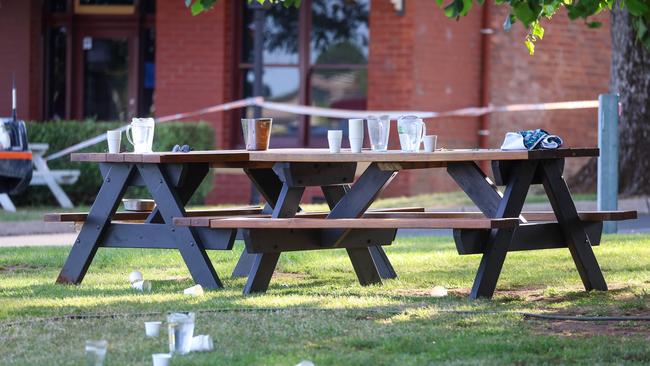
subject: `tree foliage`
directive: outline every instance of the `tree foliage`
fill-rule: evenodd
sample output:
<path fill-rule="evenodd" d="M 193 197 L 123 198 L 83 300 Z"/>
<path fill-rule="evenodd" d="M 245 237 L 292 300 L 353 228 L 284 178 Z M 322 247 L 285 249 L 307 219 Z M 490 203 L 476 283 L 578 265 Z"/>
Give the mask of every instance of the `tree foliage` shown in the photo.
<path fill-rule="evenodd" d="M 646 49 L 650 50 L 650 33 L 648 29 L 650 25 L 650 0 L 495 0 L 495 4 L 509 6 L 510 12 L 504 21 L 503 26 L 507 32 L 516 21 L 520 21 L 528 31 L 525 42 L 530 54 L 534 53 L 535 42 L 543 38 L 544 30 L 540 23 L 541 18 L 551 18 L 562 8 L 566 8 L 568 16 L 571 20 L 583 19 L 588 27 L 595 28 L 602 26 L 600 22 L 590 20 L 591 17 L 605 10 L 610 10 L 615 6 L 619 6 L 623 9 L 627 10 L 633 19 L 633 23 L 636 31 L 637 39 Z M 446 4 L 444 0 L 436 0 L 437 4 L 443 8 L 446 16 L 457 19 L 468 14 L 473 6 L 473 0 L 452 0 Z M 485 0 L 475 0 L 477 4 L 482 6 Z"/>
<path fill-rule="evenodd" d="M 495 0 L 495 4 L 508 6 L 510 10 L 503 24 L 503 28 L 507 31 L 519 20 L 528 31 L 524 42 L 530 53 L 534 54 L 535 42 L 542 39 L 544 35 L 544 30 L 539 21 L 544 18 L 552 18 L 562 7 L 567 9 L 570 20 L 583 19 L 588 27 L 595 28 L 602 26 L 600 22 L 590 20 L 590 18 L 605 10 L 610 10 L 615 6 L 619 6 L 630 13 L 636 33 L 637 41 L 650 51 L 650 0 Z M 443 9 L 446 17 L 458 19 L 468 14 L 475 2 L 479 5 L 483 5 L 486 0 L 434 0 Z M 192 14 L 196 15 L 213 7 L 217 0 L 184 0 L 187 7 L 191 9 Z M 299 7 L 302 0 L 247 0 L 250 2 L 255 1 L 261 4 L 268 3 L 276 4 L 280 3 L 286 7 Z"/>
<path fill-rule="evenodd" d="M 217 1 L 218 0 L 184 0 L 186 7 L 190 8 L 193 15 L 197 15 L 212 8 Z M 249 3 L 255 1 L 260 4 L 270 3 L 273 4 L 281 3 L 285 7 L 299 7 L 301 3 L 301 0 L 248 0 Z"/>

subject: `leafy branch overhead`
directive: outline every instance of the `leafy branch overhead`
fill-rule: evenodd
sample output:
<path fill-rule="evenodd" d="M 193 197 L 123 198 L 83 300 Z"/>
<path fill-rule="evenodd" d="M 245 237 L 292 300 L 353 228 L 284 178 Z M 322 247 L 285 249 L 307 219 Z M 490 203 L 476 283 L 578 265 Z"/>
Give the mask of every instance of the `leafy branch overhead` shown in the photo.
<path fill-rule="evenodd" d="M 197 15 L 203 12 L 211 9 L 215 4 L 218 0 L 184 0 L 186 7 L 189 7 L 191 9 L 192 15 Z M 256 2 L 260 4 L 269 3 L 273 4 L 280 3 L 287 8 L 292 6 L 296 8 L 300 6 L 301 0 L 248 0 L 249 3 Z"/>
<path fill-rule="evenodd" d="M 528 31 L 525 42 L 530 54 L 534 54 L 535 42 L 543 38 L 544 30 L 540 23 L 541 18 L 550 18 L 554 15 L 564 6 L 568 12 L 568 17 L 572 20 L 583 19 L 588 27 L 595 28 L 602 26 L 600 22 L 592 21 L 588 19 L 604 10 L 610 10 L 615 6 L 619 6 L 629 12 L 632 18 L 638 40 L 646 49 L 650 51 L 650 33 L 648 29 L 650 25 L 650 0 L 518 0 L 495 0 L 495 4 L 509 6 L 510 11 L 503 24 L 503 28 L 508 31 L 516 21 L 520 21 Z M 445 4 L 445 0 L 435 0 L 442 9 L 447 17 L 457 19 L 468 14 L 473 6 L 473 0 L 453 0 Z M 485 0 L 475 0 L 478 5 L 483 5 Z"/>
<path fill-rule="evenodd" d="M 509 6 L 510 11 L 503 24 L 503 28 L 507 31 L 519 20 L 528 31 L 525 40 L 525 44 L 530 54 L 534 54 L 535 42 L 542 39 L 544 35 L 544 29 L 539 22 L 543 18 L 550 18 L 558 12 L 563 7 L 567 9 L 570 20 L 583 19 L 588 27 L 595 28 L 602 26 L 600 22 L 588 20 L 593 16 L 605 10 L 610 10 L 615 6 L 619 6 L 629 12 L 637 35 L 637 39 L 646 49 L 650 51 L 650 0 L 494 0 L 497 5 Z M 473 7 L 474 1 L 479 5 L 483 5 L 486 0 L 435 0 L 438 5 L 443 8 L 446 17 L 458 19 L 462 16 L 466 16 Z M 217 0 L 184 0 L 186 6 L 191 8 L 192 15 L 196 15 L 213 7 Z M 299 7 L 302 0 L 248 0 L 249 3 L 255 1 L 261 4 L 268 3 L 275 4 L 280 3 L 286 7 Z"/>

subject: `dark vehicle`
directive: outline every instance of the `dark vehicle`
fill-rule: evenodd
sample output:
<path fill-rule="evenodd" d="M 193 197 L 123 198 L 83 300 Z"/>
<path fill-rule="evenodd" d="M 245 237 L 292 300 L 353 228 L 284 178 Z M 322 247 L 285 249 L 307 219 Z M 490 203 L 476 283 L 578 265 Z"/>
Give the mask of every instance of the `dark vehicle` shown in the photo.
<path fill-rule="evenodd" d="M 24 121 L 17 120 L 16 115 L 16 92 L 14 83 L 12 94 L 12 118 L 0 119 L 0 193 L 14 194 L 18 194 L 24 191 L 31 181 L 33 169 L 32 158 L 32 154 L 29 149 L 25 124 Z"/>

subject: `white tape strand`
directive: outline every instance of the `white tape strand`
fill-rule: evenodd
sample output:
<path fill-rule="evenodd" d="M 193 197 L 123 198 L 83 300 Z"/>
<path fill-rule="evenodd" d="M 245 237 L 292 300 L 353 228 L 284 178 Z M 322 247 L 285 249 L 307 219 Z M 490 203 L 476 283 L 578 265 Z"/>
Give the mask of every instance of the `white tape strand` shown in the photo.
<path fill-rule="evenodd" d="M 466 117 L 477 117 L 492 113 L 511 112 L 586 109 L 598 108 L 598 101 L 577 101 L 507 105 L 503 106 L 471 107 L 444 112 L 424 111 L 392 111 L 388 110 L 382 111 L 377 110 L 371 111 L 326 108 L 265 101 L 263 97 L 253 97 L 207 107 L 193 111 L 155 118 L 157 123 L 169 122 L 212 113 L 254 106 L 258 106 L 265 109 L 293 114 L 333 118 L 365 118 L 371 115 L 387 115 L 392 119 L 396 119 L 400 116 L 407 115 L 415 115 L 421 118 Z M 88 147 L 92 146 L 105 140 L 106 136 L 102 134 L 76 144 L 52 154 L 45 158 L 47 161 L 59 158 Z M 126 131 L 128 124 L 119 128 L 120 131 Z"/>
<path fill-rule="evenodd" d="M 259 97 L 254 97 L 217 105 L 190 112 L 177 114 L 161 117 L 156 119 L 156 123 L 161 123 L 183 119 L 200 115 L 241 108 L 258 104 L 263 102 L 263 98 Z M 46 161 L 53 160 L 94 145 L 106 140 L 106 134 L 102 134 L 76 144 L 52 154 L 45 158 Z M 128 128 L 128 124 L 116 129 L 123 132 Z"/>

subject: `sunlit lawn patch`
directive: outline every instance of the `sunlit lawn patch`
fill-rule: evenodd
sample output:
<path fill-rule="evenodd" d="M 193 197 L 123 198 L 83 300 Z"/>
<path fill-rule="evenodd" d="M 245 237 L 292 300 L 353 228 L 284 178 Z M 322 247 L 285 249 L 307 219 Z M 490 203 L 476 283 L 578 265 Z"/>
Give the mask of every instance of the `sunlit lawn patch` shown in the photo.
<path fill-rule="evenodd" d="M 158 250 L 100 249 L 82 285 L 76 286 L 54 285 L 54 281 L 69 249 L 58 247 L 0 249 L 0 364 L 36 365 L 81 364 L 84 339 L 105 338 L 111 343 L 106 365 L 149 365 L 151 353 L 166 352 L 166 331 L 157 339 L 144 338 L 143 320 L 162 319 L 167 311 L 186 310 L 197 311 L 197 332 L 214 336 L 216 351 L 173 358 L 173 365 L 192 364 L 266 364 L 293 365 L 306 358 L 318 364 L 409 364 L 448 363 L 468 364 L 555 363 L 650 363 L 650 329 L 648 322 L 604 323 L 553 322 L 523 319 L 520 312 L 538 312 L 581 315 L 650 315 L 650 235 L 605 236 L 602 245 L 594 249 L 612 291 L 585 293 L 567 249 L 509 253 L 494 300 L 471 301 L 466 298 L 480 257 L 457 255 L 450 237 L 400 238 L 386 250 L 400 277 L 381 286 L 359 287 L 344 250 L 283 254 L 267 294 L 243 297 L 241 291 L 245 280 L 229 278 L 242 246 L 231 252 L 213 251 L 209 254 L 227 289 L 207 292 L 204 297 L 188 298 L 181 291 L 193 284 L 178 252 Z M 150 294 L 136 293 L 128 287 L 128 272 L 138 268 L 154 285 Z M 434 284 L 448 287 L 450 296 L 435 299 L 429 295 Z M 77 314 L 97 314 L 108 317 L 93 319 L 42 319 Z"/>

